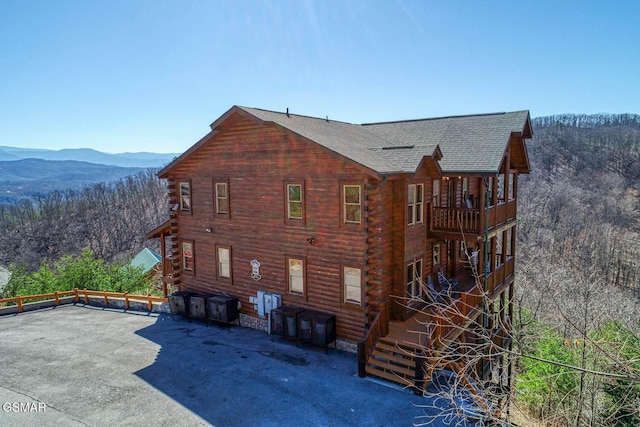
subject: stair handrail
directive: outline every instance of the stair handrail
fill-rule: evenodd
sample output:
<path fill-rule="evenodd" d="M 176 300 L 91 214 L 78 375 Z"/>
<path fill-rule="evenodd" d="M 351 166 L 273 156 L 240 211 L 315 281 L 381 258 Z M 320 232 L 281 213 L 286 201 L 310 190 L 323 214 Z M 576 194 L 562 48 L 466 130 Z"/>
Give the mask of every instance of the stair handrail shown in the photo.
<path fill-rule="evenodd" d="M 359 340 L 357 343 L 358 365 L 358 375 L 362 378 L 366 377 L 366 365 L 374 350 L 377 342 L 380 338 L 388 333 L 388 325 L 387 302 L 385 301 L 380 304 L 380 308 L 370 325 L 363 339 Z"/>

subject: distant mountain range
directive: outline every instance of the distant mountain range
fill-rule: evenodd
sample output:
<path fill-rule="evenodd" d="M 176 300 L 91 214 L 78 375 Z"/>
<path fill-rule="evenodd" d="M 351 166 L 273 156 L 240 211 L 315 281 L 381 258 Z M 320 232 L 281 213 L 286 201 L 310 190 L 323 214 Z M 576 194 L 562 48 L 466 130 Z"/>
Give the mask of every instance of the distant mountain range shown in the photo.
<path fill-rule="evenodd" d="M 167 164 L 180 154 L 174 153 L 164 154 L 144 152 L 111 154 L 85 148 L 73 149 L 52 150 L 44 149 L 32 149 L 4 146 L 0 146 L 0 161 L 14 161 L 33 158 L 34 159 L 65 161 L 78 161 L 104 165 L 124 167 L 151 168 L 159 168 Z"/>
<path fill-rule="evenodd" d="M 175 158 L 179 154 L 163 154 L 142 152 L 134 153 L 109 154 L 90 149 L 65 149 L 61 150 L 33 149 L 0 146 L 0 203 L 16 203 L 23 199 L 29 199 L 46 194 L 52 191 L 79 190 L 94 183 L 112 182 L 148 169 L 159 169 Z"/>

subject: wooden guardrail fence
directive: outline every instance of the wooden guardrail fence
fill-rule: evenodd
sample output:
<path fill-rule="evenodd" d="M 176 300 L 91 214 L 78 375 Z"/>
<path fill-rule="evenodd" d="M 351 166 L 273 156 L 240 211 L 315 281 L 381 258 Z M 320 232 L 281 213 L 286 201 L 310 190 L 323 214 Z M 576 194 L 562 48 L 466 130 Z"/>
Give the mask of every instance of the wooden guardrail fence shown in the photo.
<path fill-rule="evenodd" d="M 33 300 L 48 301 L 55 301 L 55 306 L 60 305 L 60 298 L 69 297 L 74 297 L 76 303 L 79 302 L 82 297 L 84 301 L 88 305 L 90 297 L 103 297 L 105 306 L 107 306 L 109 298 L 120 298 L 124 299 L 126 309 L 130 309 L 130 301 L 141 302 L 146 302 L 149 312 L 153 307 L 153 302 L 159 302 L 164 303 L 169 302 L 167 298 L 153 296 L 149 294 L 147 295 L 131 295 L 127 292 L 115 292 L 99 291 L 75 288 L 74 290 L 70 291 L 56 292 L 43 294 L 22 296 L 18 296 L 0 299 L 0 305 L 7 303 L 15 302 L 18 308 L 19 313 L 23 312 L 23 304 L 27 301 Z"/>

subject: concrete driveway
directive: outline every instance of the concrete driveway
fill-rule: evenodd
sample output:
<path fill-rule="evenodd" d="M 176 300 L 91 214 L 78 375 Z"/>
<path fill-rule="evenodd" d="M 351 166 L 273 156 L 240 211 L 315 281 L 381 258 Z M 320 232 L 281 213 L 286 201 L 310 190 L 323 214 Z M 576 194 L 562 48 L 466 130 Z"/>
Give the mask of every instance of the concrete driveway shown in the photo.
<path fill-rule="evenodd" d="M 423 411 L 413 404 L 424 404 L 424 399 L 409 392 L 357 377 L 356 355 L 330 349 L 328 354 L 317 348 L 296 348 L 295 343 L 279 341 L 262 332 L 232 325 L 230 329 L 171 319 L 169 315 L 108 309 L 81 305 L 70 305 L 51 309 L 0 317 L 0 425 L 41 426 L 105 426 L 128 425 L 179 426 L 410 426 Z"/>

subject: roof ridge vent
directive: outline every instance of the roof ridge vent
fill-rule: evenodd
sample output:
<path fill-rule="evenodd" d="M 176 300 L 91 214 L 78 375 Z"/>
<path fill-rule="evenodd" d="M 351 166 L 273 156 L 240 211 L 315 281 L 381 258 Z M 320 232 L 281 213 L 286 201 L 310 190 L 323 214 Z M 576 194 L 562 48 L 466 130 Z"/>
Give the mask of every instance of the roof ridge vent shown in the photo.
<path fill-rule="evenodd" d="M 404 146 L 394 146 L 382 147 L 382 150 L 386 150 L 403 149 L 411 149 L 415 148 L 415 145 L 406 145 Z"/>

